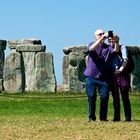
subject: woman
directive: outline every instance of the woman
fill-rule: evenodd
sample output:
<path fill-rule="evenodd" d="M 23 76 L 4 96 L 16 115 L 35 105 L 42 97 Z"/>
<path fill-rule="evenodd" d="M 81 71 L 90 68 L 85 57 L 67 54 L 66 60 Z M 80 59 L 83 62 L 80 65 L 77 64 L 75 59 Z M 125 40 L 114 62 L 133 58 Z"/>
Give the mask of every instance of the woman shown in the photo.
<path fill-rule="evenodd" d="M 128 72 L 124 70 L 129 60 L 128 59 L 128 51 L 126 47 L 122 45 L 120 45 L 120 49 L 119 53 L 115 53 L 117 54 L 111 56 L 111 66 L 112 70 L 111 83 L 111 88 L 113 99 L 114 113 L 114 117 L 113 121 L 120 121 L 120 95 L 118 94 L 121 94 L 124 110 L 125 116 L 125 121 L 131 121 L 131 107 L 129 98 L 130 80 L 130 76 L 129 72 Z M 114 42 L 114 37 L 108 39 L 108 40 L 110 44 L 114 47 L 115 41 Z M 118 41 L 119 43 L 119 39 L 118 37 Z"/>

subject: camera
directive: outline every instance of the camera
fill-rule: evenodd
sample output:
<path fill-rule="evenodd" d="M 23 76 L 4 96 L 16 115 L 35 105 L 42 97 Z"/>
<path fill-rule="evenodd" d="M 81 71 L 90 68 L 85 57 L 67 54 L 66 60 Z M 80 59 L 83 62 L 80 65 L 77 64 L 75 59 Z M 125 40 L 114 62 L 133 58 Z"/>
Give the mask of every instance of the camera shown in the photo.
<path fill-rule="evenodd" d="M 108 37 L 113 37 L 113 31 L 109 30 L 111 31 L 108 31 Z"/>

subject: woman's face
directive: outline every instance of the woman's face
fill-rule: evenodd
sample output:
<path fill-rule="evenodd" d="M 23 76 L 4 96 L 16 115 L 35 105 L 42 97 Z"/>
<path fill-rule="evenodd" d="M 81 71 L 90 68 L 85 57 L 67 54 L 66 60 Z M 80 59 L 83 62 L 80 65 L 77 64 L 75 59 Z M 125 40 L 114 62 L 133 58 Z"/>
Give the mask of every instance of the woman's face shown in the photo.
<path fill-rule="evenodd" d="M 108 41 L 113 47 L 115 43 L 115 41 L 111 36 L 110 38 L 109 36 Z"/>

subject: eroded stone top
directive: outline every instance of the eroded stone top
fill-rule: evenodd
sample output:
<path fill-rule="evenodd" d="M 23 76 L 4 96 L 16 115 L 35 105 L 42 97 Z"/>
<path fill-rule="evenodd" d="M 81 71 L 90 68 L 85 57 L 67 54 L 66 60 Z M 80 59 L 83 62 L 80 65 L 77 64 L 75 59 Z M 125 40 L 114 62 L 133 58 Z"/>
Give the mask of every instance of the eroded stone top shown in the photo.
<path fill-rule="evenodd" d="M 87 54 L 88 49 L 86 45 L 81 45 L 77 46 L 72 46 L 63 48 L 63 51 L 65 55 L 69 55 L 69 53 L 73 52 L 77 52 Z M 140 53 L 140 46 L 125 46 L 133 53 Z"/>
<path fill-rule="evenodd" d="M 129 51 L 134 54 L 139 53 L 140 53 L 140 46 L 125 46 L 129 49 L 127 50 L 131 50 Z"/>
<path fill-rule="evenodd" d="M 29 38 L 25 39 L 21 39 L 15 40 L 9 40 L 8 43 L 8 47 L 11 48 L 12 48 L 18 45 L 42 45 L 42 44 L 41 40 L 31 38 L 27 39 Z"/>
<path fill-rule="evenodd" d="M 29 39 L 25 39 L 13 40 L 9 40 L 8 43 L 8 47 L 11 49 L 16 49 L 16 51 L 20 51 L 19 52 L 21 51 L 26 52 L 38 52 L 43 51 L 43 52 L 46 50 L 46 46 L 44 44 L 43 46 L 41 40 L 30 38 Z"/>
<path fill-rule="evenodd" d="M 68 55 L 70 52 L 74 52 L 85 53 L 87 52 L 87 46 L 83 45 L 78 45 L 80 46 L 72 46 L 63 48 L 63 50 L 64 54 Z"/>

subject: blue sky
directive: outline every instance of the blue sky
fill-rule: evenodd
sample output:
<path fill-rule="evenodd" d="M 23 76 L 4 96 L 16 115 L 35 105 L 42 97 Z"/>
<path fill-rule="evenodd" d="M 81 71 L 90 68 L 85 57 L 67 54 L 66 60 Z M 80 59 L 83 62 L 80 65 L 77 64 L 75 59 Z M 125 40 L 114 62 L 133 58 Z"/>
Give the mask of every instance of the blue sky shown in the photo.
<path fill-rule="evenodd" d="M 140 0 L 115 0 L 117 1 L 109 0 L 0 0 L 1 5 L 0 12 L 1 17 L 0 24 L 0 39 L 7 40 L 13 40 L 27 38 L 34 38 L 42 40 L 43 45 L 47 46 L 46 52 L 52 52 L 54 56 L 54 61 L 56 78 L 58 84 L 62 84 L 62 60 L 64 55 L 63 52 L 63 48 L 66 47 L 78 45 L 86 45 L 93 40 L 93 34 L 96 29 L 101 28 L 105 30 L 105 31 L 112 30 L 121 37 L 121 43 L 125 45 L 140 46 Z M 9 53 L 7 48 L 6 55 Z"/>

